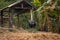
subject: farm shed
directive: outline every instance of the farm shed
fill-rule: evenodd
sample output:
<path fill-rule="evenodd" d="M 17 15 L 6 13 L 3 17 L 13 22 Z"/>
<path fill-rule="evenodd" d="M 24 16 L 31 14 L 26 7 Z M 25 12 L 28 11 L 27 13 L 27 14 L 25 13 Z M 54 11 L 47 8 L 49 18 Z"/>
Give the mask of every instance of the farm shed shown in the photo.
<path fill-rule="evenodd" d="M 18 28 L 19 26 L 19 14 L 24 14 L 22 13 L 28 12 L 32 13 L 32 11 L 36 9 L 35 6 L 32 5 L 32 4 L 25 0 L 21 0 L 19 1 L 14 3 L 0 10 L 1 22 L 1 27 L 5 27 L 3 25 L 3 23 L 5 19 L 9 19 L 9 27 L 10 27 L 14 28 L 13 17 L 14 14 L 17 14 L 18 24 Z M 3 13 L 4 15 L 4 12 L 9 12 L 8 15 L 8 17 L 4 17 Z"/>

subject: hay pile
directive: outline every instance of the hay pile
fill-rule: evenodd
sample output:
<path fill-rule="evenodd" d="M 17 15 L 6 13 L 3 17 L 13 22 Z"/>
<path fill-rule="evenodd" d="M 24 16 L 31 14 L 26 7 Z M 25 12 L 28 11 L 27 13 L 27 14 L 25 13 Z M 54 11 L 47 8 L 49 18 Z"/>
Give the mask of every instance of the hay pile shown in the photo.
<path fill-rule="evenodd" d="M 7 32 L 3 33 L 0 33 L 0 40 L 60 40 L 60 34 L 51 33 L 47 32 L 49 33 L 45 32 L 39 32 L 35 33 L 25 32 Z"/>

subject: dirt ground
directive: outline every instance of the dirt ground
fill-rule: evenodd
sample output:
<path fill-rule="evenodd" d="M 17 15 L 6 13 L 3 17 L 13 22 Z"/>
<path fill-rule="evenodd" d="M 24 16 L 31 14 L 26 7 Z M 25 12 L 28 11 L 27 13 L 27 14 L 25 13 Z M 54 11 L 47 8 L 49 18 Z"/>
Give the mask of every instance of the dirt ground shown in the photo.
<path fill-rule="evenodd" d="M 0 40 L 60 40 L 60 34 L 53 33 L 49 32 L 39 32 L 33 33 L 29 32 L 25 31 L 27 32 L 23 31 L 24 32 L 20 31 L 16 31 L 18 32 L 3 32 L 5 33 L 0 32 Z"/>

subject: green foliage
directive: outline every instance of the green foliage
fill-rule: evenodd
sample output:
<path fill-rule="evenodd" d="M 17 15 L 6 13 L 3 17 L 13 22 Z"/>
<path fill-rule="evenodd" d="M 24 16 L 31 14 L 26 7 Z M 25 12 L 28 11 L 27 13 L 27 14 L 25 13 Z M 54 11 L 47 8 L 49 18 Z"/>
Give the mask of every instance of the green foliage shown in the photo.
<path fill-rule="evenodd" d="M 5 7 L 17 1 L 18 0 L 0 0 L 0 9 Z"/>
<path fill-rule="evenodd" d="M 32 4 L 33 2 L 33 6 L 34 4 L 37 8 L 41 6 L 41 1 L 37 0 L 33 0 Z"/>
<path fill-rule="evenodd" d="M 46 13 L 44 12 L 43 13 L 40 13 L 41 10 L 40 10 L 41 9 L 41 5 L 43 7 L 42 10 L 45 8 L 45 5 L 42 4 L 48 0 L 26 0 L 30 2 L 37 7 L 37 9 L 39 9 L 39 11 L 38 12 L 36 11 L 33 13 L 34 15 L 33 15 L 34 19 L 38 23 L 36 24 L 35 28 L 30 28 L 30 26 L 28 25 L 28 20 L 30 20 L 30 14 L 29 13 L 21 14 L 21 15 L 19 15 L 19 20 L 22 25 L 21 25 L 24 29 L 29 29 L 29 31 L 32 31 L 34 29 L 36 32 L 37 30 L 41 30 L 42 29 L 43 30 L 44 28 L 43 27 L 47 25 L 47 27 L 46 28 L 49 27 L 50 25 L 48 25 L 48 21 L 51 21 L 51 24 L 52 24 L 52 29 L 53 31 L 56 31 L 56 28 L 57 28 L 57 23 L 56 20 L 54 20 L 54 18 L 56 19 L 57 17 L 60 16 L 60 9 L 58 7 L 55 8 L 56 10 L 53 11 L 49 10 L 49 12 L 47 14 L 50 14 L 51 16 L 54 17 L 54 18 L 52 18 L 53 20 L 49 20 L 47 21 L 47 16 L 46 16 Z M 20 0 L 0 0 L 0 9 L 5 7 L 17 1 L 20 1 Z M 17 22 L 18 22 L 17 17 L 16 15 L 14 15 L 14 25 L 17 26 Z M 46 5 L 48 7 L 50 4 Z M 59 0 L 58 2 L 60 2 Z M 47 10 L 45 10 L 47 12 Z M 50 18 L 49 16 L 48 18 Z M 58 4 L 57 5 L 58 6 Z M 43 6 L 42 5 L 43 5 Z M 60 7 L 60 6 L 59 7 Z M 43 25 L 44 24 L 44 25 Z"/>

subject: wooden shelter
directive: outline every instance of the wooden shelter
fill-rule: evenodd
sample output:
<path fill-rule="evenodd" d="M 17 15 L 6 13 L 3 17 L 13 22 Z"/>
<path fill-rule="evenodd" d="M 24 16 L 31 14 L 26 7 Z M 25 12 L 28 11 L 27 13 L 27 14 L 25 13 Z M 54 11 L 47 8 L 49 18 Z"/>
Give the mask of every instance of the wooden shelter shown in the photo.
<path fill-rule="evenodd" d="M 19 26 L 19 14 L 25 13 L 26 12 L 30 12 L 31 14 L 34 9 L 35 11 L 35 6 L 34 6 L 30 3 L 25 0 L 21 0 L 19 1 L 14 3 L 2 9 L 1 10 L 0 14 L 1 12 L 1 27 L 3 27 L 3 21 L 4 17 L 3 16 L 3 12 L 9 12 L 9 26 L 14 28 L 13 17 L 14 13 L 18 14 L 17 15 L 18 21 L 18 28 Z M 10 9 L 7 11 L 3 11 L 6 9 Z"/>

